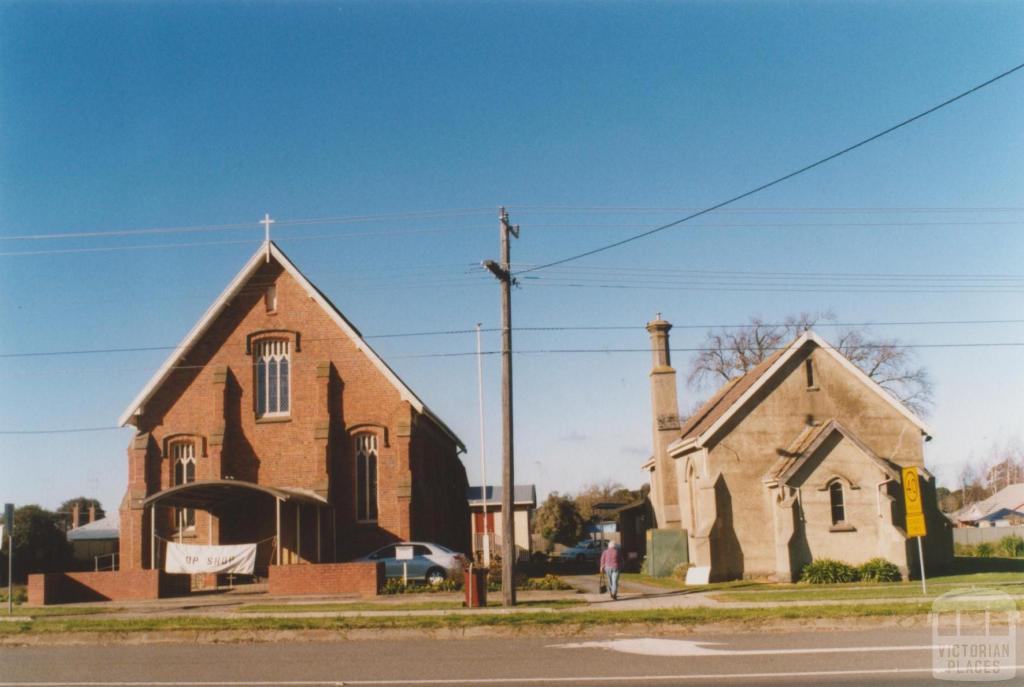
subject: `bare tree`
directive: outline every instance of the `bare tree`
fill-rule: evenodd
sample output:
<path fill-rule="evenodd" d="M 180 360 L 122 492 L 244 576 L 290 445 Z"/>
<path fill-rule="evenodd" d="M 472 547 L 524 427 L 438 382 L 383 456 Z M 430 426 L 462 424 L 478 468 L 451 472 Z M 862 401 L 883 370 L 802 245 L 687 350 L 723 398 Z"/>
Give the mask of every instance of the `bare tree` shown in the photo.
<path fill-rule="evenodd" d="M 780 323 L 767 323 L 759 317 L 751 317 L 749 326 L 738 329 L 723 329 L 708 332 L 701 350 L 693 359 L 688 376 L 688 384 L 692 387 L 699 387 L 709 380 L 728 381 L 746 373 L 815 324 L 835 320 L 833 313 L 802 313 L 797 316 L 790 316 Z M 832 342 L 835 349 L 846 357 L 889 393 L 917 414 L 926 415 L 932 403 L 932 385 L 927 370 L 918 364 L 914 352 L 895 339 L 873 339 L 866 329 L 845 328 L 840 330 Z"/>

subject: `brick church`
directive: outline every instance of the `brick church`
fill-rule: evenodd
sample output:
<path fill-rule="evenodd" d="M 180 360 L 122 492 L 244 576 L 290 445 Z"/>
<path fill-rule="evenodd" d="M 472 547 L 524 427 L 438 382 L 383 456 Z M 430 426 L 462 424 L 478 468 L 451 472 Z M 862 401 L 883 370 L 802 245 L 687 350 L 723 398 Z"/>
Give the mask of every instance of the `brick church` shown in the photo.
<path fill-rule="evenodd" d="M 459 439 L 381 359 L 331 301 L 306 278 L 273 242 L 267 242 L 256 252 L 132 402 L 119 421 L 137 428 L 128 450 L 128 488 L 120 509 L 121 571 L 161 568 L 165 541 L 199 544 L 258 544 L 256 569 L 258 574 L 272 565 L 348 561 L 390 541 L 411 540 L 434 541 L 460 551 L 469 551 L 469 516 L 466 498 L 467 477 L 458 455 L 466 449 Z"/>

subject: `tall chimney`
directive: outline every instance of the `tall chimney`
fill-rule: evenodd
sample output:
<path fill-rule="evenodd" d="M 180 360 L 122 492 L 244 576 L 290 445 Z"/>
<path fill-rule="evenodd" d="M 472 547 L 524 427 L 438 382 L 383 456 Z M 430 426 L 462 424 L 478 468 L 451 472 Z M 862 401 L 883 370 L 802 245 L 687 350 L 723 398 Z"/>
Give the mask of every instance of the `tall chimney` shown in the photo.
<path fill-rule="evenodd" d="M 96 508 L 94 505 L 90 505 L 88 511 L 88 522 L 93 523 L 96 519 Z"/>
<path fill-rule="evenodd" d="M 676 372 L 671 366 L 669 340 L 670 323 L 662 319 L 659 312 L 655 319 L 647 324 L 646 328 L 650 335 L 653 367 L 650 373 L 651 385 L 653 444 L 655 473 L 651 489 L 657 491 L 654 495 L 655 514 L 658 528 L 681 528 L 675 462 L 668 454 L 668 445 L 680 438 L 680 425 L 676 383 Z"/>
<path fill-rule="evenodd" d="M 76 503 L 72 505 L 71 514 L 71 529 L 76 529 L 79 525 L 81 512 L 80 509 L 80 504 Z"/>

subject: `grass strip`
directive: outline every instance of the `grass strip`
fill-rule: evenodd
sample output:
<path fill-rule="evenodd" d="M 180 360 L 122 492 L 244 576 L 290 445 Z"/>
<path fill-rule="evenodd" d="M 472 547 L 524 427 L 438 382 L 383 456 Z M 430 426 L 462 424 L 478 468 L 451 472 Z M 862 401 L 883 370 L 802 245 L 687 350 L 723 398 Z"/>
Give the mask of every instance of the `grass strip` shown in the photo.
<path fill-rule="evenodd" d="M 939 588 L 929 584 L 927 594 L 922 594 L 920 586 L 906 588 L 831 590 L 823 592 L 809 591 L 784 591 L 726 592 L 713 594 L 712 598 L 718 601 L 731 602 L 776 602 L 781 603 L 795 601 L 841 601 L 895 599 L 935 599 L 947 592 L 967 588 L 959 585 Z M 1013 595 L 1024 594 L 1024 587 L 1000 586 L 986 586 L 981 589 L 1002 592 Z"/>
<path fill-rule="evenodd" d="M 395 611 L 450 610 L 464 608 L 462 601 L 442 601 L 405 602 L 355 602 L 295 604 L 255 604 L 243 606 L 235 610 L 241 613 L 292 613 L 327 612 Z M 519 600 L 517 606 L 528 607 L 561 608 L 580 605 L 586 602 L 582 599 L 561 599 L 539 600 Z"/>
<path fill-rule="evenodd" d="M 16 617 L 29 617 L 33 618 L 53 616 L 66 616 L 93 615 L 120 612 L 124 609 L 118 608 L 109 608 L 94 606 L 85 607 L 72 605 L 66 606 L 61 606 L 32 607 L 15 606 L 12 615 Z M 7 615 L 6 609 L 0 611 L 0 615 Z"/>
<path fill-rule="evenodd" d="M 932 607 L 928 601 L 885 605 L 798 606 L 744 609 L 695 608 L 634 611 L 587 611 L 567 613 L 533 612 L 498 614 L 486 612 L 429 616 L 361 616 L 298 618 L 280 618 L 266 617 L 236 618 L 191 616 L 129 619 L 93 618 L 44 618 L 32 623 L 0 623 L 0 635 L 89 632 L 116 633 L 175 631 L 344 630 L 369 629 L 441 629 L 483 627 L 533 627 L 556 626 L 567 627 L 620 626 L 624 624 L 675 625 L 683 626 L 728 621 L 760 622 L 784 619 L 827 619 L 869 617 L 901 617 L 927 614 Z"/>

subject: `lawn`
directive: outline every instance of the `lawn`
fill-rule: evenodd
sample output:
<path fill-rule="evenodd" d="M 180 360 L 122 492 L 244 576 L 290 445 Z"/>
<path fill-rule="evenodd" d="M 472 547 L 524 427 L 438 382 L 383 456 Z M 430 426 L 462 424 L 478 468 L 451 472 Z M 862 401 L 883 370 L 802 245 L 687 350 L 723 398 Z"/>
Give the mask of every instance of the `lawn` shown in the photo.
<path fill-rule="evenodd" d="M 975 587 L 1017 595 L 1024 594 L 1024 575 L 1012 572 L 993 572 L 940 576 L 927 580 L 928 596 L 923 596 L 920 581 L 892 583 L 859 583 L 812 585 L 803 583 L 791 584 L 764 584 L 748 590 L 733 590 L 715 594 L 714 598 L 721 601 L 754 602 L 818 601 L 902 598 L 933 598 L 954 590 Z"/>

